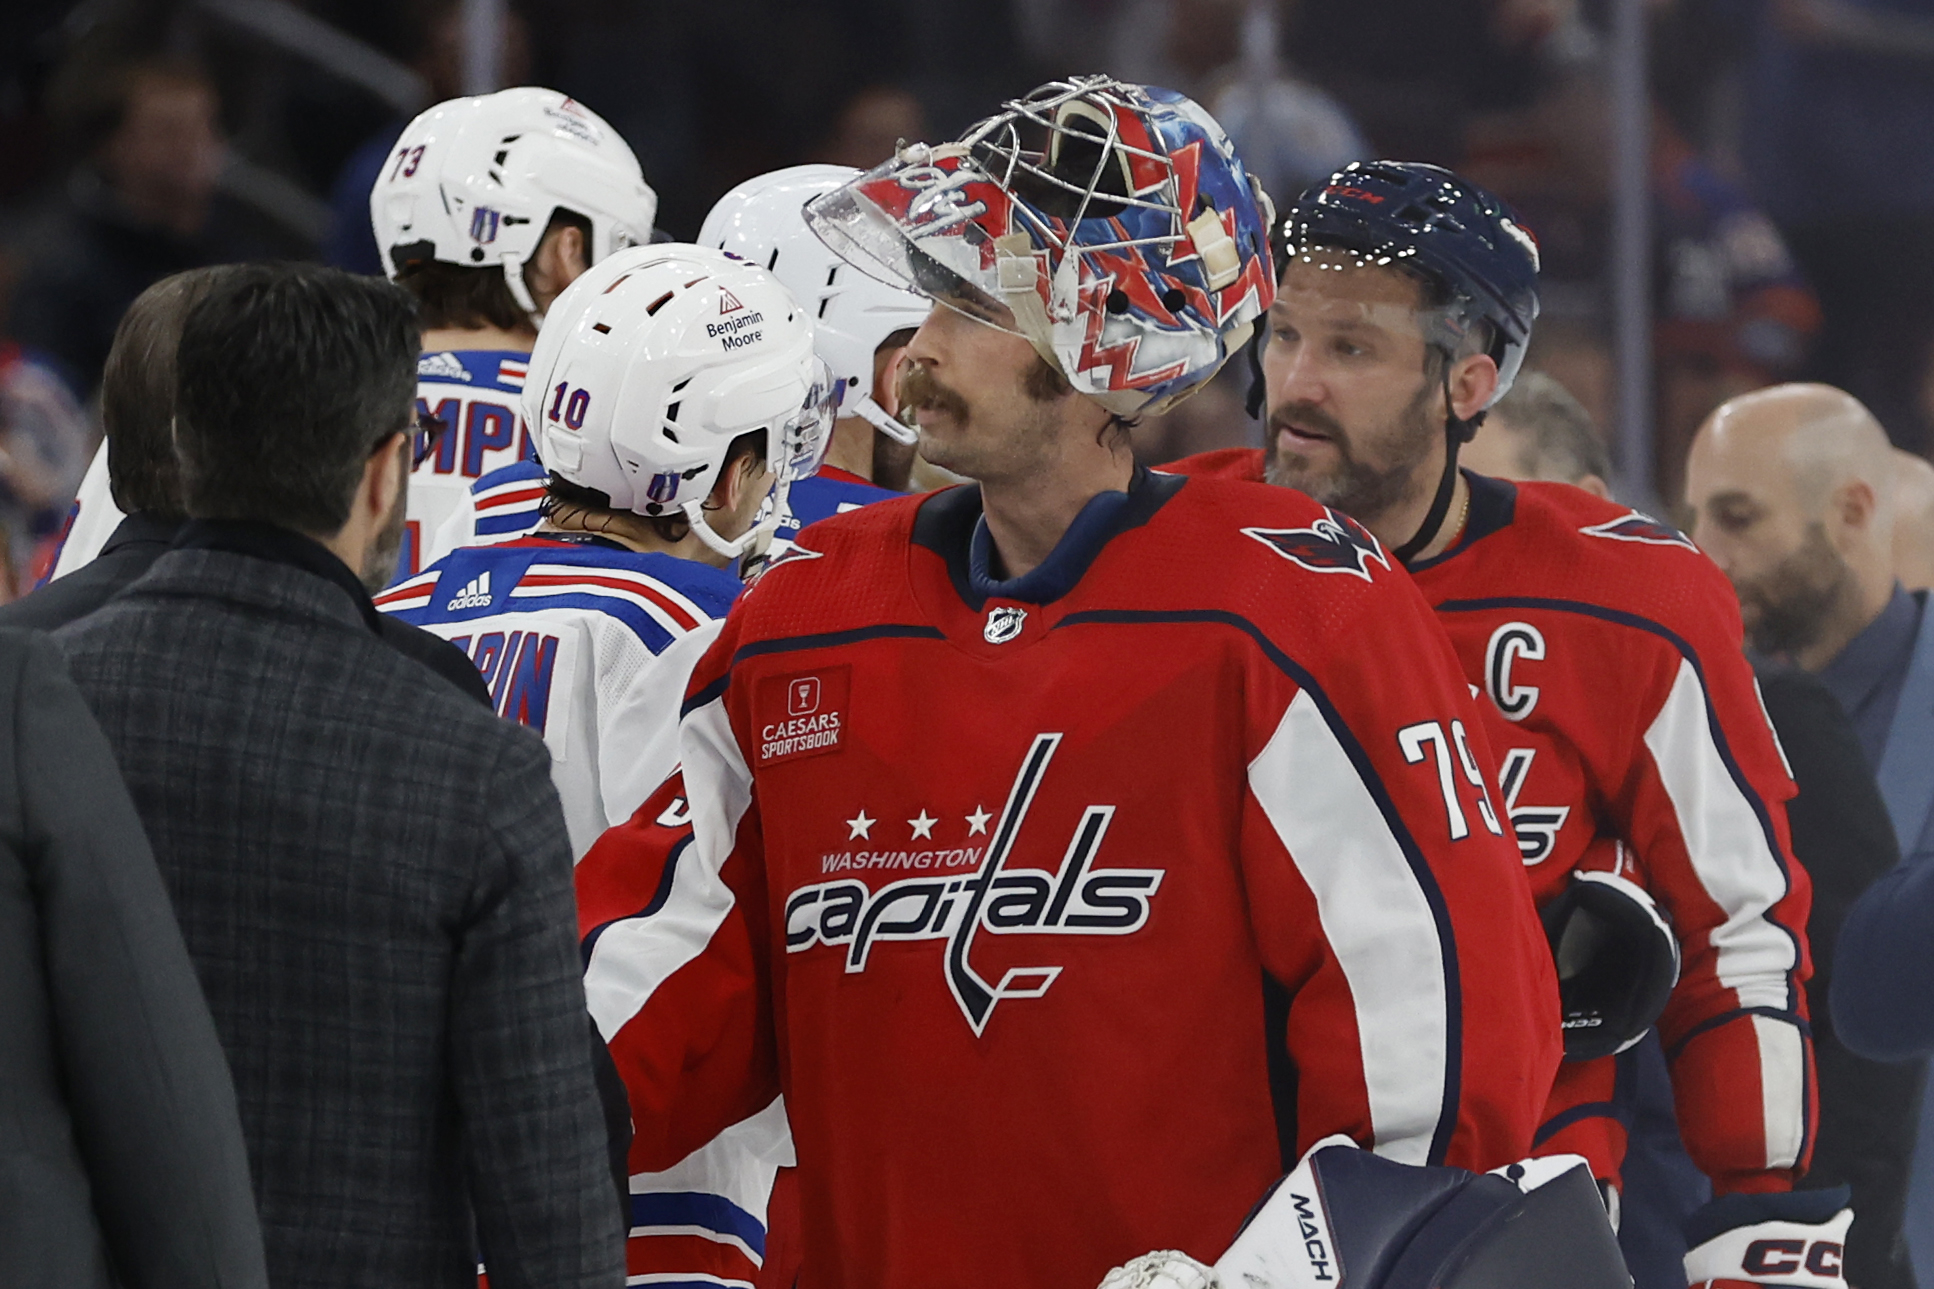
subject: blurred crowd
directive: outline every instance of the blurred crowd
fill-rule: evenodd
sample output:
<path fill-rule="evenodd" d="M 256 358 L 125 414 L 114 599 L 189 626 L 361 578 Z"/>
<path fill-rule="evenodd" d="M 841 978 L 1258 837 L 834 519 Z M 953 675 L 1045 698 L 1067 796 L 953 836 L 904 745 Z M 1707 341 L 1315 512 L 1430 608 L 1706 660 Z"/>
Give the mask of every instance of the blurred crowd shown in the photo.
<path fill-rule="evenodd" d="M 1279 206 L 1350 161 L 1387 156 L 1439 163 L 1501 195 L 1538 241 L 1542 307 L 1521 378 L 1469 448 L 1464 464 L 1497 478 L 1558 481 L 1665 510 L 1733 582 L 1771 721 L 1795 755 L 1794 853 L 1815 881 L 1813 1009 L 1824 1117 L 1814 1185 L 1850 1184 L 1866 1223 L 1860 1289 L 1912 1289 L 1910 1250 L 1934 1263 L 1933 1142 L 1914 1138 L 1934 1017 L 1925 1014 L 1934 898 L 1916 885 L 1934 842 L 1922 788 L 1934 725 L 1894 719 L 1919 697 L 1925 592 L 1934 575 L 1934 171 L 1934 4 L 1872 0 L 1658 0 L 1649 4 L 1651 249 L 1644 265 L 1611 254 L 1610 4 L 1579 0 L 1031 0 L 977 7 L 890 0 L 749 0 L 730 11 L 672 0 L 523 0 L 507 9 L 495 78 L 553 86 L 591 106 L 631 145 L 656 196 L 659 240 L 691 241 L 718 198 L 747 178 L 804 161 L 871 168 L 907 139 L 943 140 L 1032 84 L 1077 70 L 1177 88 L 1211 108 Z M 457 1 L 87 0 L 14 15 L 0 74 L 0 603 L 23 595 L 47 574 L 106 420 L 126 426 L 173 401 L 173 359 L 144 351 L 128 307 L 171 275 L 241 262 L 311 260 L 370 276 L 382 273 L 367 196 L 416 108 L 464 92 L 463 9 Z M 1233 361 L 1189 402 L 1129 426 L 1142 465 L 1262 443 L 1246 361 Z M 1607 428 L 1620 422 L 1610 311 L 1619 274 L 1647 274 L 1651 297 L 1653 477 L 1622 474 Z M 595 1067 L 561 1024 L 544 1045 L 573 1084 L 574 1196 L 547 1198 L 614 1249 L 600 1171 Z M 1679 1149 L 1667 1090 L 1662 1118 L 1641 1086 L 1621 1112 L 1641 1193 L 1711 1198 Z M 248 347 L 239 334 L 198 340 L 192 396 L 242 430 L 181 454 L 253 451 L 247 428 L 277 415 L 269 379 L 223 405 L 220 356 Z M 382 546 L 387 510 L 346 519 L 347 566 Z M 552 987 L 575 973 L 575 947 L 558 935 L 529 952 Z M 333 274 L 323 283 L 385 326 L 410 330 L 375 288 L 365 301 Z M 392 626 L 362 665 L 379 670 L 415 646 Z M 301 554 L 221 545 L 233 532 L 188 548 L 301 563 Z M 114 499 L 133 519 L 165 509 L 122 494 Z M 222 1126 L 230 1153 L 255 1123 Z M 270 666 L 253 680 L 270 693 L 283 675 Z M 1626 1249 L 1643 1286 L 1647 1250 Z"/>
<path fill-rule="evenodd" d="M 722 23 L 703 5 L 522 0 L 508 11 L 497 67 L 502 83 L 550 83 L 596 107 L 631 143 L 660 198 L 659 229 L 686 238 L 721 193 L 749 176 L 800 161 L 872 166 L 901 138 L 950 137 L 1000 99 L 1067 70 L 1100 71 L 1187 91 L 1219 114 L 1280 206 L 1340 163 L 1377 154 L 1447 164 L 1507 198 L 1540 240 L 1545 308 L 1531 365 L 1558 377 L 1602 428 L 1617 423 L 1610 311 L 1612 274 L 1641 269 L 1610 262 L 1607 5 L 1568 0 L 1055 0 L 968 8 L 873 0 L 753 4 Z M 461 7 L 453 0 L 390 5 L 314 0 L 307 11 L 388 61 L 400 87 L 390 99 L 234 18 L 236 6 L 100 0 L 21 13 L 0 69 L 0 132 L 9 161 L 0 180 L 0 365 L 7 397 L 3 523 L 12 577 L 28 576 L 97 433 L 88 414 L 114 323 L 140 288 L 169 272 L 210 262 L 297 256 L 374 272 L 363 194 L 413 104 L 462 91 Z M 1692 430 L 1724 398 L 1779 379 L 1818 378 L 1857 394 L 1904 449 L 1934 449 L 1934 17 L 1915 7 L 1828 0 L 1676 0 L 1650 5 L 1652 126 L 1653 497 L 1676 505 Z M 1183 410 L 1137 429 L 1138 454 L 1150 463 L 1255 440 L 1233 375 Z"/>

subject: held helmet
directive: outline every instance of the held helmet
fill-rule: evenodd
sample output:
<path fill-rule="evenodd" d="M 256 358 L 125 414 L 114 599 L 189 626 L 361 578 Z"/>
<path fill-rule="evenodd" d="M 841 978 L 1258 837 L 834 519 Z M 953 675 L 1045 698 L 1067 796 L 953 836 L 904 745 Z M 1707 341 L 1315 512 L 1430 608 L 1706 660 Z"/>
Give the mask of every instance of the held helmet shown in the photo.
<path fill-rule="evenodd" d="M 859 271 L 835 254 L 808 229 L 801 209 L 808 200 L 837 190 L 863 173 L 851 167 L 821 164 L 790 167 L 748 180 L 724 195 L 708 214 L 698 237 L 700 244 L 725 250 L 770 271 L 813 316 L 819 353 L 846 389 L 843 414 L 860 416 L 897 441 L 912 444 L 918 435 L 879 406 L 872 396 L 875 351 L 891 333 L 921 325 L 932 307 L 924 297 Z"/>
<path fill-rule="evenodd" d="M 549 89 L 523 87 L 438 103 L 415 118 L 403 132 L 370 193 L 370 208 L 375 237 L 393 279 L 411 262 L 434 260 L 467 267 L 500 266 L 512 295 L 523 309 L 536 311 L 522 273 L 557 209 L 585 215 L 591 226 L 587 257 L 593 265 L 621 248 L 649 242 L 657 201 L 629 147 L 605 121 L 567 96 Z"/>
<path fill-rule="evenodd" d="M 842 392 L 814 351 L 812 320 L 770 273 L 720 251 L 691 245 L 659 244 L 626 249 L 604 259 L 560 294 L 538 335 L 523 396 L 523 416 L 538 433 L 537 452 L 545 467 L 572 484 L 604 494 L 611 508 L 654 516 L 682 512 L 708 548 L 731 558 L 763 549 L 792 483 L 817 471 Z M 775 474 L 778 505 L 769 508 L 773 519 L 731 542 L 709 528 L 703 511 L 735 438 L 758 429 L 766 432 L 766 461 Z"/>
<path fill-rule="evenodd" d="M 1500 199 L 1440 167 L 1414 162 L 1375 161 L 1352 163 L 1300 197 L 1287 213 L 1282 232 L 1286 256 L 1307 255 L 1313 247 L 1333 247 L 1353 252 L 1368 264 L 1405 266 L 1437 284 L 1449 298 L 1432 339 L 1451 353 L 1476 321 L 1489 322 L 1493 335 L 1489 353 L 1498 366 L 1499 380 L 1488 407 L 1507 394 L 1520 368 L 1539 309 L 1537 286 L 1540 259 L 1534 238 L 1511 218 Z"/>
<path fill-rule="evenodd" d="M 806 222 L 837 254 L 863 270 L 1026 338 L 1076 389 L 1119 417 L 1160 413 L 1201 387 L 1246 340 L 1275 296 L 1266 236 L 1272 218 L 1267 198 L 1247 174 L 1223 130 L 1206 111 L 1180 93 L 1096 76 L 1049 83 L 972 128 L 955 144 L 905 146 L 895 158 L 806 205 Z"/>

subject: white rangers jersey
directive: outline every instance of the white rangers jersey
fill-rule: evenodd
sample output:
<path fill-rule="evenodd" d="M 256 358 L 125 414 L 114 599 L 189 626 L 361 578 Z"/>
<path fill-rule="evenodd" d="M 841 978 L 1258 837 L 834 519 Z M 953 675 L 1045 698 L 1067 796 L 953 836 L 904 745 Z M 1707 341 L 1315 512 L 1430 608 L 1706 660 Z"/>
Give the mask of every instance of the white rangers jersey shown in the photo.
<path fill-rule="evenodd" d="M 509 541 L 538 528 L 548 472 L 534 458 L 521 460 L 490 472 L 474 482 L 431 539 L 431 549 L 444 553 L 462 546 L 489 545 Z M 774 536 L 771 557 L 775 560 L 790 548 L 801 529 L 826 517 L 899 495 L 834 466 L 823 466 L 816 475 L 793 484 Z"/>
<path fill-rule="evenodd" d="M 125 516 L 113 500 L 107 468 L 107 445 L 104 439 L 99 445 L 70 508 L 57 543 L 56 551 L 40 584 L 60 578 L 93 561 L 99 554 Z"/>
<path fill-rule="evenodd" d="M 417 412 L 420 418 L 434 418 L 446 428 L 431 450 L 417 464 L 410 482 L 406 531 L 398 569 L 398 580 L 414 575 L 455 548 L 435 545 L 438 533 L 452 513 L 464 507 L 470 487 L 487 473 L 533 456 L 530 436 L 518 410 L 530 355 L 521 351 L 475 350 L 426 353 L 419 358 Z"/>
<path fill-rule="evenodd" d="M 580 857 L 607 827 L 626 819 L 672 771 L 677 760 L 677 718 L 686 679 L 741 588 L 737 577 L 708 565 L 654 553 L 638 553 L 593 536 L 546 533 L 494 546 L 459 549 L 377 597 L 378 607 L 453 642 L 471 657 L 490 688 L 499 714 L 537 730 L 546 740 L 575 856 Z"/>

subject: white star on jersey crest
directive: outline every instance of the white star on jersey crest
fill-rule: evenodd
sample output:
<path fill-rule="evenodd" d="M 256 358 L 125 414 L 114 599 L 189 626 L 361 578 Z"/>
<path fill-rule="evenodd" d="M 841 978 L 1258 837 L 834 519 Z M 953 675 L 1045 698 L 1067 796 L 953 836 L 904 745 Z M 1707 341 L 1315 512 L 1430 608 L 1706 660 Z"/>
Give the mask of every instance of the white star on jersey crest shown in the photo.
<path fill-rule="evenodd" d="M 844 821 L 850 828 L 849 839 L 863 839 L 870 840 L 870 828 L 877 821 L 868 817 L 862 807 L 855 818 Z"/>
<path fill-rule="evenodd" d="M 928 815 L 923 808 L 918 817 L 907 821 L 913 830 L 912 836 L 914 840 L 925 839 L 931 839 L 932 828 L 938 820 Z"/>
<path fill-rule="evenodd" d="M 982 806 L 977 803 L 976 811 L 965 818 L 970 830 L 969 836 L 985 834 L 991 816 Z"/>

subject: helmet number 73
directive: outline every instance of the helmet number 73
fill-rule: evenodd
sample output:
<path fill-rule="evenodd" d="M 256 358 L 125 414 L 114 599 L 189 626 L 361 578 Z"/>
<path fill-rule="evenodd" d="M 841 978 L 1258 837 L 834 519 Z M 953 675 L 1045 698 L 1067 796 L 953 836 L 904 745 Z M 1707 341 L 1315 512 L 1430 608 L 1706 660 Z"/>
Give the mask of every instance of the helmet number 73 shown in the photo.
<path fill-rule="evenodd" d="M 1488 796 L 1488 789 L 1469 747 L 1465 729 L 1461 720 L 1449 722 L 1449 737 L 1441 722 L 1421 722 L 1397 730 L 1397 741 L 1407 763 L 1421 764 L 1428 756 L 1433 759 L 1447 814 L 1450 839 L 1456 841 L 1467 837 L 1470 831 L 1460 799 L 1458 768 L 1467 784 L 1475 790 L 1475 806 L 1484 825 L 1493 836 L 1504 834 Z"/>

